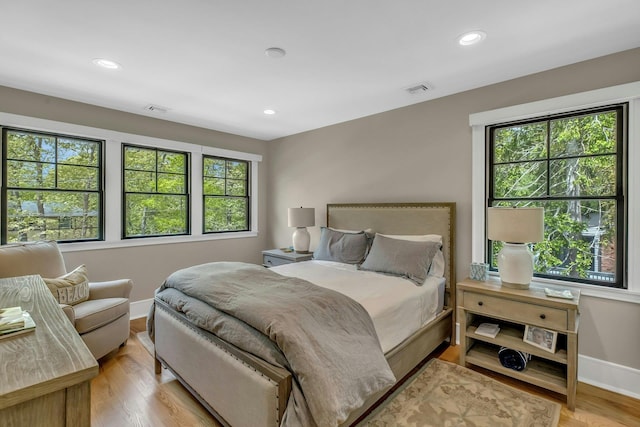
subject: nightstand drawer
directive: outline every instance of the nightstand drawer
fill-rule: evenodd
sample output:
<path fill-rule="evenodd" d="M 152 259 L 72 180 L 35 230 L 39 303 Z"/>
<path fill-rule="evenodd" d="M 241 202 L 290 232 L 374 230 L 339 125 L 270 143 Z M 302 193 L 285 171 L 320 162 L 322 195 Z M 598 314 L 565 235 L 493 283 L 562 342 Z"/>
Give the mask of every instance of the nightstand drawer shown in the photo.
<path fill-rule="evenodd" d="M 566 311 L 564 310 L 520 302 L 503 298 L 498 298 L 487 295 L 470 292 L 464 292 L 464 307 L 471 311 L 492 316 L 496 316 L 528 324 L 536 325 L 551 329 L 563 330 L 567 330 L 568 326 L 568 316 Z"/>
<path fill-rule="evenodd" d="M 286 259 L 277 257 L 269 255 L 263 255 L 263 264 L 266 266 L 270 267 L 287 264 L 291 263 L 293 261 Z"/>

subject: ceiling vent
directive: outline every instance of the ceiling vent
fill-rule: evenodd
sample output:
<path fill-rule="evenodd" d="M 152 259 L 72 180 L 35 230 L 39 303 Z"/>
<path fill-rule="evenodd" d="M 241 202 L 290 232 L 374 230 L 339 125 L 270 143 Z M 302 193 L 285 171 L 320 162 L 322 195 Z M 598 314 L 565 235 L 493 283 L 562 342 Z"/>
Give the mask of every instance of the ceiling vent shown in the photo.
<path fill-rule="evenodd" d="M 432 88 L 429 84 L 425 83 L 420 83 L 420 84 L 410 87 L 409 87 L 405 89 L 409 94 L 413 95 L 417 95 L 425 93 L 431 90 Z"/>
<path fill-rule="evenodd" d="M 159 113 L 166 113 L 168 110 L 168 108 L 157 105 L 149 104 L 144 107 L 144 109 L 150 112 Z"/>

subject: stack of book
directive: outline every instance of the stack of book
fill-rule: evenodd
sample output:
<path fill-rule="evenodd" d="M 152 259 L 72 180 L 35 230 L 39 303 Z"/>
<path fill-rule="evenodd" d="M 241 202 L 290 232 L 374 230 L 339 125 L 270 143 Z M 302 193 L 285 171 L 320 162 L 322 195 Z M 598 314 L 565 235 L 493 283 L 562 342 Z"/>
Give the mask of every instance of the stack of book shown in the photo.
<path fill-rule="evenodd" d="M 486 323 L 481 323 L 476 329 L 475 333 L 481 335 L 493 338 L 495 338 L 500 330 L 500 328 L 498 324 Z"/>
<path fill-rule="evenodd" d="M 35 323 L 28 312 L 21 309 L 18 305 L 17 307 L 11 307 L 0 309 L 0 338 L 14 335 L 32 330 L 35 328 Z"/>

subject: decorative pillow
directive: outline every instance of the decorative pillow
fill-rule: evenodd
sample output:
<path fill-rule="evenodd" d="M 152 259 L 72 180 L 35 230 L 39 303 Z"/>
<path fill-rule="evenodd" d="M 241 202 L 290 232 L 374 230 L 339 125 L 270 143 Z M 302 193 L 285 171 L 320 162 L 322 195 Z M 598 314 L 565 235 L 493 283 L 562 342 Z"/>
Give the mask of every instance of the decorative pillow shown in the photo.
<path fill-rule="evenodd" d="M 390 238 L 376 233 L 372 247 L 365 261 L 359 268 L 363 270 L 374 271 L 404 277 L 419 285 L 421 285 L 425 280 L 434 256 L 441 246 L 440 242 L 430 241 L 416 241 Z"/>
<path fill-rule="evenodd" d="M 58 278 L 53 279 L 49 278 L 43 278 L 49 289 L 60 304 L 74 305 L 81 302 L 88 300 L 89 296 L 89 284 L 85 265 L 81 265 L 71 272 L 64 275 Z"/>
<path fill-rule="evenodd" d="M 356 232 L 343 232 L 321 226 L 321 231 L 320 240 L 314 254 L 314 259 L 339 262 L 350 264 L 359 264 L 363 262 L 367 254 L 369 246 L 369 239 L 364 231 Z"/>
<path fill-rule="evenodd" d="M 432 261 L 428 274 L 432 276 L 439 277 L 444 277 L 445 273 L 445 263 L 444 254 L 440 248 L 436 253 Z M 434 234 L 430 234 L 426 235 L 383 235 L 383 236 L 396 239 L 414 241 L 428 241 L 439 242 L 442 246 L 442 236 Z"/>

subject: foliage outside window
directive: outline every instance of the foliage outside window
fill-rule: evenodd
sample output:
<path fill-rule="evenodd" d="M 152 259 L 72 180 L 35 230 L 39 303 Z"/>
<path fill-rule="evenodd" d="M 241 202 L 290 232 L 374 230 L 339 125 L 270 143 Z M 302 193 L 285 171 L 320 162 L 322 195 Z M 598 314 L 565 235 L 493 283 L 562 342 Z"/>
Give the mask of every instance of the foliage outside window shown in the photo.
<path fill-rule="evenodd" d="M 203 185 L 204 233 L 236 231 L 249 231 L 249 162 L 245 161 L 218 157 L 203 156 Z"/>
<path fill-rule="evenodd" d="M 187 153 L 161 149 L 129 145 L 123 145 L 123 238 L 176 235 L 189 234 L 189 198 L 188 165 L 189 157 Z"/>
<path fill-rule="evenodd" d="M 4 128 L 2 134 L 3 150 L 2 243 L 8 243 L 41 240 L 74 241 L 103 240 L 102 227 L 103 222 L 102 205 L 103 196 L 102 141 L 86 139 L 70 136 L 48 134 L 30 131 Z"/>
<path fill-rule="evenodd" d="M 624 287 L 626 221 L 625 216 L 625 184 L 626 104 L 593 110 L 489 127 L 488 206 L 528 206 L 545 207 L 545 240 L 532 246 L 535 259 L 535 276 L 615 287 Z M 489 242 L 490 265 L 494 270 L 497 265 L 497 255 L 503 242 Z"/>

